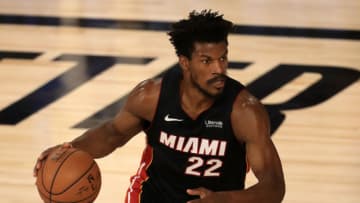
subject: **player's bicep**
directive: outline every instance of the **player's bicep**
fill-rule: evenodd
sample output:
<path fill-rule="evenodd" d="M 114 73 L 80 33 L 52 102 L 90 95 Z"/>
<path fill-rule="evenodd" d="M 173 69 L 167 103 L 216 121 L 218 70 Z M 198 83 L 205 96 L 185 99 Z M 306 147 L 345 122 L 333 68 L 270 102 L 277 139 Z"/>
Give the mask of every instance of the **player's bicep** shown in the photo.
<path fill-rule="evenodd" d="M 232 118 L 235 134 L 240 142 L 245 142 L 246 146 L 246 151 L 248 163 L 255 175 L 259 180 L 267 176 L 282 176 L 282 171 L 279 157 L 275 147 L 270 137 L 270 124 L 268 114 L 263 106 L 256 98 L 245 92 L 246 94 L 240 96 L 234 105 L 234 110 L 232 116 Z"/>
<path fill-rule="evenodd" d="M 117 139 L 118 143 L 117 142 L 118 147 L 123 145 L 134 136 L 142 130 L 142 119 L 130 112 L 125 109 L 122 109 L 115 117 L 112 121 L 110 126 L 117 136 L 113 139 Z"/>
<path fill-rule="evenodd" d="M 249 166 L 259 180 L 267 177 L 282 176 L 280 160 L 278 154 L 271 139 L 264 140 L 248 140 L 246 144 L 247 159 Z"/>
<path fill-rule="evenodd" d="M 148 80 L 141 83 L 131 91 L 125 102 L 123 107 L 120 111 L 115 117 L 112 121 L 112 127 L 120 137 L 115 138 L 118 142 L 119 147 L 124 144 L 135 135 L 140 132 L 143 128 L 144 121 L 150 122 L 153 117 L 157 103 L 159 92 L 159 81 L 153 80 Z"/>

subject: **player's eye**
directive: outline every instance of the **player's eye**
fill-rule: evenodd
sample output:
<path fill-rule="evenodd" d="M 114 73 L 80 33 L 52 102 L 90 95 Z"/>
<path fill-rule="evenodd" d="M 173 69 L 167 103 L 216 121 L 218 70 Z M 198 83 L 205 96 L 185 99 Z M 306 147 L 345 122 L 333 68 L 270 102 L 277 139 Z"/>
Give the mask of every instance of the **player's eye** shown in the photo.
<path fill-rule="evenodd" d="M 220 58 L 220 62 L 221 60 L 222 62 L 227 60 L 227 58 L 228 57 L 224 56 Z"/>
<path fill-rule="evenodd" d="M 209 64 L 210 60 L 208 59 L 203 59 L 200 61 L 204 64 Z"/>

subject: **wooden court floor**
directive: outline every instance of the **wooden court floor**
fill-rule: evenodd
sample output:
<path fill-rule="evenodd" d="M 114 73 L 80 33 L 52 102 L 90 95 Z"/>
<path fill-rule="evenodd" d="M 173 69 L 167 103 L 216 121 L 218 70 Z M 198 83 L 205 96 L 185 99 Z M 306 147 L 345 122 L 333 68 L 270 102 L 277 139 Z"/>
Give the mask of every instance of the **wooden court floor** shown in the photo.
<path fill-rule="evenodd" d="M 177 59 L 165 33 L 170 23 L 183 18 L 192 10 L 208 8 L 219 11 L 237 25 L 237 31 L 229 36 L 229 75 L 244 83 L 271 110 L 273 129 L 272 137 L 281 157 L 286 178 L 287 192 L 283 203 L 360 203 L 360 86 L 359 82 L 360 60 L 360 2 L 356 0 L 301 1 L 279 0 L 269 1 L 251 0 L 203 1 L 129 0 L 78 1 L 62 0 L 0 0 L 0 203 L 37 203 L 41 201 L 36 189 L 32 169 L 38 155 L 46 147 L 71 140 L 88 128 L 113 116 L 122 104 L 123 99 L 133 86 L 147 78 L 159 76 L 162 72 L 176 65 Z M 107 157 L 97 161 L 101 168 L 103 183 L 101 191 L 96 203 L 123 202 L 130 176 L 136 172 L 144 145 L 144 134 L 140 133 L 125 146 Z M 246 181 L 247 187 L 257 182 L 251 172 Z"/>

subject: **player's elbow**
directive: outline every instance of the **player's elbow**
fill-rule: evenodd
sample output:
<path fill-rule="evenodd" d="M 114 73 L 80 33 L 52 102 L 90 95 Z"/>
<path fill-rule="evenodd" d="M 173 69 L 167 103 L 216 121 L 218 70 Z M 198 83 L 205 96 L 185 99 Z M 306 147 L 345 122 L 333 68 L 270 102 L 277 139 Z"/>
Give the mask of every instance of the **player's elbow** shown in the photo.
<path fill-rule="evenodd" d="M 278 178 L 275 182 L 275 183 L 272 188 L 273 188 L 273 195 L 274 203 L 281 203 L 283 201 L 286 191 L 286 187 L 284 178 Z"/>
<path fill-rule="evenodd" d="M 280 203 L 283 201 L 285 194 L 286 190 L 285 181 L 283 177 L 284 176 L 271 175 L 273 176 L 268 176 L 267 178 L 263 179 L 262 183 L 265 195 L 263 196 L 260 202 L 273 203 Z"/>

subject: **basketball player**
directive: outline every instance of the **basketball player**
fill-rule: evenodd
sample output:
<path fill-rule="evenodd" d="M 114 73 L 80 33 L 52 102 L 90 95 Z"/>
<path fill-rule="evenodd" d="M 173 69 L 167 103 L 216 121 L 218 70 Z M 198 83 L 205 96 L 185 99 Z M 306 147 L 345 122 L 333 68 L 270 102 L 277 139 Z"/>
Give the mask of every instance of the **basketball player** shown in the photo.
<path fill-rule="evenodd" d="M 281 163 L 277 152 L 269 134 L 269 118 L 262 104 L 246 90 L 245 86 L 225 75 L 228 64 L 228 42 L 227 37 L 233 26 L 232 22 L 226 20 L 216 12 L 206 10 L 199 12 L 192 11 L 188 18 L 173 24 L 172 29 L 169 33 L 171 43 L 174 45 L 181 69 L 173 69 L 167 72 L 161 80 L 150 79 L 141 83 L 132 90 L 123 107 L 113 119 L 99 126 L 89 130 L 71 142 L 61 147 L 75 147 L 88 152 L 95 158 L 104 157 L 125 144 L 134 136 L 143 130 L 146 134 L 147 142 L 138 171 L 131 179 L 125 202 L 133 203 L 138 202 L 146 203 L 150 202 L 159 203 L 200 203 L 225 202 L 258 203 L 263 202 L 270 203 L 281 202 L 285 192 L 285 185 Z M 245 176 L 250 167 L 258 179 L 258 183 L 248 189 L 244 188 Z M 53 147 L 43 152 L 40 156 L 34 171 L 35 177 L 41 164 Z"/>

